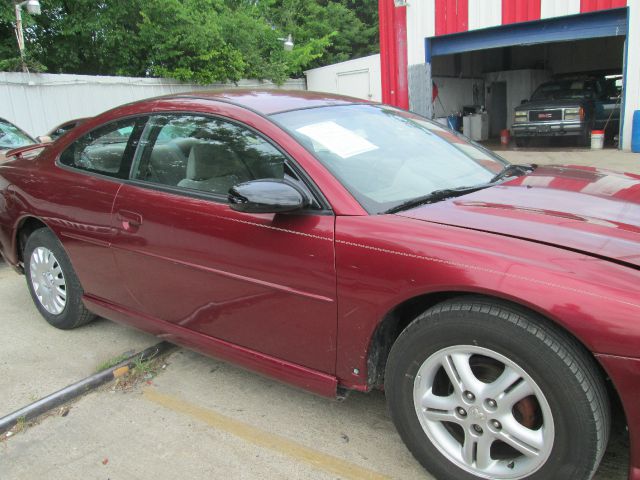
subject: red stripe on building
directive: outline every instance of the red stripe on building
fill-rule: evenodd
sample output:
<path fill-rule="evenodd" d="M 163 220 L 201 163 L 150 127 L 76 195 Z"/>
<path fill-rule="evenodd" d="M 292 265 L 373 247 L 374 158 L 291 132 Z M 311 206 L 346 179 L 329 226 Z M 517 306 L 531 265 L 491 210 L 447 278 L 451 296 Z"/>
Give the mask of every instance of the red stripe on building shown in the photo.
<path fill-rule="evenodd" d="M 627 7 L 627 0 L 581 0 L 581 7 L 580 9 L 581 13 L 609 9 Z"/>
<path fill-rule="evenodd" d="M 541 0 L 503 0 L 502 5 L 502 24 L 506 24 L 523 22 L 537 20 L 541 19 Z"/>
<path fill-rule="evenodd" d="M 435 35 L 442 35 L 446 33 L 446 16 L 447 0 L 435 0 Z"/>
<path fill-rule="evenodd" d="M 406 7 L 396 7 L 393 0 L 379 0 L 380 57 L 381 61 L 381 74 L 382 102 L 402 108 L 408 109 L 409 105 L 408 92 L 408 70 L 406 16 Z"/>
<path fill-rule="evenodd" d="M 461 32 L 468 30 L 468 0 L 435 0 L 435 35 L 442 35 Z"/>

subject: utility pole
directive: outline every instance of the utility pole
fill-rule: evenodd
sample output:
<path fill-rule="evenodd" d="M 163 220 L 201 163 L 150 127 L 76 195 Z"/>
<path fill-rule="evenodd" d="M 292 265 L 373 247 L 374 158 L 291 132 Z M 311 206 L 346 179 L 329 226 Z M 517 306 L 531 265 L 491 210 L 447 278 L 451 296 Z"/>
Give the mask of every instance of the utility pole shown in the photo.
<path fill-rule="evenodd" d="M 18 44 L 22 67 L 23 72 L 28 73 L 28 68 L 25 61 L 24 54 L 24 39 L 22 23 L 21 5 L 16 2 L 15 7 L 16 25 L 15 32 Z"/>
<path fill-rule="evenodd" d="M 27 12 L 33 15 L 39 15 L 41 12 L 41 6 L 39 0 L 24 0 L 26 1 L 15 3 L 15 9 L 16 23 L 15 32 L 17 40 L 23 72 L 29 73 L 29 71 L 25 59 L 25 48 L 22 19 L 22 7 L 26 5 L 27 9 Z"/>

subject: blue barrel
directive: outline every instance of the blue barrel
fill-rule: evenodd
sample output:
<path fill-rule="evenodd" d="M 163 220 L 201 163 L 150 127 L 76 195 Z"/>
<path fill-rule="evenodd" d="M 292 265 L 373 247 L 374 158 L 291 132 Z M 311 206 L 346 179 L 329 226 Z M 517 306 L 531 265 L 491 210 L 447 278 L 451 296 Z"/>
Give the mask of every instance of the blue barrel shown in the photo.
<path fill-rule="evenodd" d="M 633 153 L 640 153 L 640 110 L 636 110 L 633 115 L 632 134 L 631 148 Z"/>
<path fill-rule="evenodd" d="M 462 118 L 461 116 L 456 114 L 452 114 L 447 117 L 448 123 L 448 127 L 456 131 L 461 131 L 462 123 Z"/>

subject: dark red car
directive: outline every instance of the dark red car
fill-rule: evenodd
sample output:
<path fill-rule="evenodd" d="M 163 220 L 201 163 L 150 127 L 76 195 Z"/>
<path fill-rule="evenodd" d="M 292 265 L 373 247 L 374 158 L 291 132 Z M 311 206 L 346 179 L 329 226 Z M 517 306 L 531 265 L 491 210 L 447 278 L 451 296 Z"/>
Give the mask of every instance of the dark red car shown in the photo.
<path fill-rule="evenodd" d="M 342 97 L 311 93 L 236 91 L 176 95 L 126 105 L 84 122 L 34 158 L 19 157 L 0 166 L 0 247 L 6 260 L 25 275 L 37 308 L 51 325 L 67 330 L 101 315 L 326 396 L 384 388 L 393 420 L 413 455 L 439 479 L 588 479 L 595 472 L 608 442 L 612 408 L 622 403 L 631 438 L 630 478 L 640 480 L 640 177 L 586 168 L 515 166 L 437 124 L 402 110 Z"/>

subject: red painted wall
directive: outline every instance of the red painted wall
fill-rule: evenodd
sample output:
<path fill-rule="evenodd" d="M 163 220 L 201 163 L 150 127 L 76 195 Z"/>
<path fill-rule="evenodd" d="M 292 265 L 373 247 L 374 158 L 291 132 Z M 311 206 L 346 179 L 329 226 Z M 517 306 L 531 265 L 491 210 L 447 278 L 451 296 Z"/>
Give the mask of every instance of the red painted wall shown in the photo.
<path fill-rule="evenodd" d="M 406 17 L 406 7 L 395 7 L 394 0 L 379 0 L 379 20 L 380 42 L 381 74 L 382 102 L 402 108 L 408 109 L 409 105 L 408 92 L 408 71 L 407 48 Z"/>
<path fill-rule="evenodd" d="M 435 0 L 435 35 L 441 35 L 455 33 L 468 30 L 468 0 Z"/>
<path fill-rule="evenodd" d="M 581 12 L 588 12 L 616 8 L 626 7 L 628 1 L 624 0 L 581 0 Z"/>
<path fill-rule="evenodd" d="M 539 20 L 541 16 L 541 0 L 503 0 L 502 5 L 502 24 L 506 24 L 530 21 Z"/>

